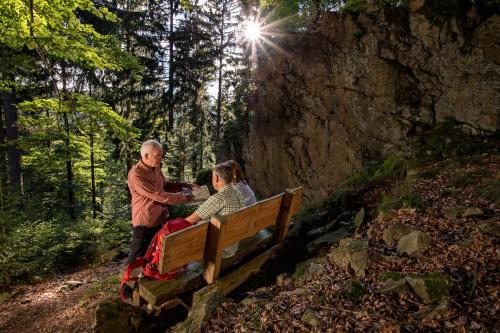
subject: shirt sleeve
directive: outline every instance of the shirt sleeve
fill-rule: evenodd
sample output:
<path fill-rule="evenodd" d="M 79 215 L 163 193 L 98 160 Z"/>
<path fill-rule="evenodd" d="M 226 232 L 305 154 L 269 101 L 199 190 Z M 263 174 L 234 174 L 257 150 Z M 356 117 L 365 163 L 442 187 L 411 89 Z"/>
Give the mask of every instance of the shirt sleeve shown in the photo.
<path fill-rule="evenodd" d="M 218 213 L 222 210 L 221 200 L 218 198 L 217 194 L 214 194 L 201 205 L 200 206 L 195 212 L 202 220 L 207 220 Z"/>
<path fill-rule="evenodd" d="M 186 182 L 173 182 L 166 180 L 164 183 L 164 190 L 167 192 L 178 192 L 182 191 L 182 187 L 189 187 Z"/>
<path fill-rule="evenodd" d="M 156 202 L 163 204 L 174 204 L 185 201 L 184 195 L 181 193 L 171 193 L 160 191 L 155 191 L 153 184 L 147 180 L 144 176 L 137 172 L 132 172 L 129 177 L 129 186 L 134 190 L 141 195 L 146 197 Z"/>

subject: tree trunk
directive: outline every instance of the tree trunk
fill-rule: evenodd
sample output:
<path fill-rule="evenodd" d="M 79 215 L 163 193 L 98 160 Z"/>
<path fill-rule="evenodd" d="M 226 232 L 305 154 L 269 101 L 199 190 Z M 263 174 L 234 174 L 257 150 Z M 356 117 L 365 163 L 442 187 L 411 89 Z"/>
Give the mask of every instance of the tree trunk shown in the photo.
<path fill-rule="evenodd" d="M 66 160 L 67 182 L 67 189 L 68 211 L 71 218 L 74 219 L 75 217 L 75 212 L 74 210 L 75 206 L 75 202 L 73 182 L 74 175 L 73 175 L 71 154 L 70 147 L 70 128 L 69 123 L 68 116 L 67 112 L 63 112 L 63 118 L 66 135 L 65 138 L 65 156 Z M 65 64 L 64 63 L 61 65 L 63 89 L 63 94 L 62 98 L 67 99 L 67 92 Z"/>
<path fill-rule="evenodd" d="M 10 182 L 19 192 L 22 197 L 23 195 L 23 182 L 21 168 L 21 154 L 17 146 L 16 140 L 18 139 L 18 134 L 17 125 L 18 115 L 14 105 L 15 92 L 3 92 L 3 102 L 6 126 L 7 152 L 9 164 L 9 174 Z"/>
<path fill-rule="evenodd" d="M 90 151 L 91 171 L 91 190 L 92 200 L 93 218 L 95 219 L 97 215 L 97 210 L 96 193 L 95 172 L 94 148 L 94 137 L 92 133 L 90 136 Z"/>
<path fill-rule="evenodd" d="M 3 112 L 0 112 L 0 180 L 3 187 L 7 182 L 7 164 L 6 143 L 4 125 L 4 117 Z M 2 97 L 2 102 L 3 100 L 3 95 Z"/>
<path fill-rule="evenodd" d="M 173 98 L 173 49 L 174 45 L 173 34 L 174 5 L 174 0 L 169 0 L 170 7 L 169 20 L 169 71 L 167 100 L 168 116 L 168 120 L 167 133 L 173 130 L 174 126 L 174 121 Z"/>
<path fill-rule="evenodd" d="M 224 1 L 223 6 L 220 30 L 220 37 L 219 60 L 218 86 L 217 110 L 216 111 L 216 141 L 219 142 L 221 134 L 221 116 L 222 94 L 222 80 L 223 68 L 224 46 L 224 21 L 226 8 L 225 7 L 225 3 Z"/>

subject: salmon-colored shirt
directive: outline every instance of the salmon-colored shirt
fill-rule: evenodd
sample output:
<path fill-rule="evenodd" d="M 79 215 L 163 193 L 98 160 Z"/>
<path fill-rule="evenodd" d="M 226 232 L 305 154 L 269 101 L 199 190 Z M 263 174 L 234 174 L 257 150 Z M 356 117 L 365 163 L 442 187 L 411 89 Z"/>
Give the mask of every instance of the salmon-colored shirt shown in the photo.
<path fill-rule="evenodd" d="M 186 196 L 179 192 L 186 183 L 180 183 L 168 182 L 159 167 L 150 167 L 144 164 L 141 160 L 131 168 L 128 174 L 128 184 L 131 194 L 132 216 L 132 223 L 134 227 L 140 226 L 153 227 L 160 225 L 165 222 L 168 217 L 168 209 L 166 204 L 174 204 L 186 201 Z"/>

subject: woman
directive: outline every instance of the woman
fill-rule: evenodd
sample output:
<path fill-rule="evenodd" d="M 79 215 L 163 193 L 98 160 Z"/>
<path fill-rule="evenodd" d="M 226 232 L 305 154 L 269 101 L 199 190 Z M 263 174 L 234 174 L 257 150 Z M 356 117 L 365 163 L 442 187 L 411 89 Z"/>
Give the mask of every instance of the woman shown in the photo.
<path fill-rule="evenodd" d="M 252 204 L 256 202 L 256 198 L 254 193 L 246 181 L 242 170 L 237 162 L 233 160 L 229 160 L 225 163 L 231 167 L 233 179 L 232 180 L 233 186 L 243 195 L 244 199 L 244 205 L 247 206 Z"/>

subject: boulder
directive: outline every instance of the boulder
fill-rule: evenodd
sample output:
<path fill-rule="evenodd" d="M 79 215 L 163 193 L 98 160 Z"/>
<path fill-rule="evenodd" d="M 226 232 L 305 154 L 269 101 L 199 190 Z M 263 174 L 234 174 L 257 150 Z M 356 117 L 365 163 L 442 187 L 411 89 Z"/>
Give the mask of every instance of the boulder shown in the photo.
<path fill-rule="evenodd" d="M 112 300 L 99 304 L 96 309 L 95 314 L 93 328 L 93 333 L 129 333 L 141 331 L 144 328 L 148 318 L 147 312 L 144 310 L 125 303 L 120 300 Z"/>
<path fill-rule="evenodd" d="M 279 293 L 280 296 L 290 296 L 295 295 L 300 296 L 308 294 L 310 291 L 309 289 L 301 288 L 297 288 L 291 291 L 284 291 Z"/>
<path fill-rule="evenodd" d="M 392 279 L 385 282 L 377 291 L 382 294 L 405 294 L 411 291 L 407 283 L 405 278 L 401 278 L 403 279 L 396 280 L 392 280 Z"/>
<path fill-rule="evenodd" d="M 401 223 L 397 224 L 393 225 L 385 229 L 383 233 L 383 239 L 390 247 L 393 243 L 394 242 L 398 242 L 402 237 L 407 235 L 417 230 L 413 227 L 409 225 Z"/>
<path fill-rule="evenodd" d="M 419 231 L 414 231 L 407 235 L 402 237 L 399 241 L 397 247 L 397 251 L 398 255 L 406 254 L 406 255 L 415 257 L 419 256 L 428 248 L 431 243 L 431 238 L 423 232 Z"/>
<path fill-rule="evenodd" d="M 438 304 L 426 307 L 416 313 L 417 316 L 423 319 L 430 320 L 434 320 L 437 316 L 442 314 L 448 312 L 449 308 L 449 302 L 447 298 L 443 298 Z"/>
<path fill-rule="evenodd" d="M 353 269 L 357 277 L 364 277 L 367 269 L 369 260 L 368 255 L 368 240 L 364 239 L 355 239 L 347 238 L 340 241 L 338 247 L 333 249 L 328 256 L 330 261 L 346 271 Z"/>
<path fill-rule="evenodd" d="M 326 260 L 322 258 L 313 258 L 306 261 L 300 263 L 296 265 L 295 273 L 291 277 L 292 281 L 299 285 L 303 283 L 308 277 L 320 275 L 326 273 L 325 269 L 320 264 L 324 264 Z"/>
<path fill-rule="evenodd" d="M 468 208 L 462 213 L 462 217 L 465 218 L 470 217 L 481 216 L 485 213 L 480 208 L 472 207 L 473 208 Z"/>
<path fill-rule="evenodd" d="M 411 287 L 414 293 L 421 298 L 424 303 L 429 304 L 440 300 L 449 295 L 450 283 L 446 276 L 440 273 L 434 272 L 436 273 L 430 273 L 425 276 L 408 276 L 405 278 L 408 283 Z"/>
<path fill-rule="evenodd" d="M 308 309 L 306 309 L 301 317 L 301 321 L 314 327 L 318 326 L 319 325 L 319 321 L 313 310 L 312 311 L 309 307 Z"/>
<path fill-rule="evenodd" d="M 216 309 L 224 300 L 224 296 L 218 288 L 209 286 L 200 290 L 193 295 L 193 305 L 189 311 L 187 319 L 171 328 L 170 332 L 180 333 L 195 332 L 201 331 L 203 326 L 213 315 Z"/>
<path fill-rule="evenodd" d="M 59 289 L 61 291 L 67 291 L 72 290 L 84 284 L 84 281 L 70 280 L 69 281 L 65 281 L 63 284 Z"/>
<path fill-rule="evenodd" d="M 374 235 L 375 227 L 376 227 L 376 223 L 371 223 L 367 231 L 367 235 L 368 239 L 373 239 Z"/>
<path fill-rule="evenodd" d="M 454 221 L 458 220 L 459 216 L 460 216 L 462 211 L 462 207 L 452 206 L 444 206 L 441 210 L 442 215 L 446 218 L 452 221 Z"/>
<path fill-rule="evenodd" d="M 437 302 L 448 296 L 449 294 L 450 283 L 446 276 L 440 273 L 434 272 L 435 273 L 430 273 L 425 276 L 421 276 L 411 275 L 397 279 L 391 279 L 385 282 L 378 290 L 378 292 L 383 294 L 390 293 L 404 294 L 409 292 L 411 289 L 425 304 L 429 304 Z"/>
<path fill-rule="evenodd" d="M 487 220 L 481 221 L 477 223 L 478 229 L 483 233 L 498 236 L 500 235 L 500 222 L 490 219 L 492 220 Z"/>
<path fill-rule="evenodd" d="M 287 276 L 286 273 L 285 273 L 278 275 L 276 278 L 275 282 L 276 286 L 281 287 L 285 284 L 286 276 Z"/>
<path fill-rule="evenodd" d="M 247 298 L 243 299 L 240 303 L 243 305 L 248 306 L 256 303 L 260 300 L 254 297 L 245 297 Z"/>
<path fill-rule="evenodd" d="M 354 220 L 354 224 L 357 230 L 358 229 L 359 229 L 363 222 L 365 217 L 365 210 L 363 206 L 358 212 Z"/>
<path fill-rule="evenodd" d="M 308 274 L 311 276 L 317 276 L 325 274 L 326 272 L 325 268 L 321 265 L 319 264 L 313 263 L 309 266 L 308 270 Z"/>
<path fill-rule="evenodd" d="M 334 231 L 330 233 L 324 235 L 311 242 L 307 245 L 307 251 L 310 253 L 315 251 L 321 247 L 326 246 L 330 246 L 336 243 L 342 239 L 349 235 L 349 231 L 345 228 L 341 228 L 339 229 Z"/>

